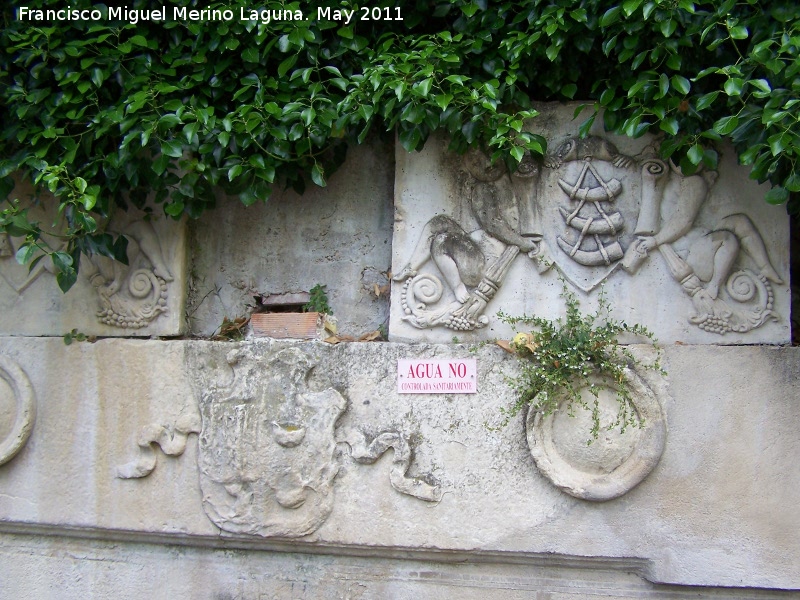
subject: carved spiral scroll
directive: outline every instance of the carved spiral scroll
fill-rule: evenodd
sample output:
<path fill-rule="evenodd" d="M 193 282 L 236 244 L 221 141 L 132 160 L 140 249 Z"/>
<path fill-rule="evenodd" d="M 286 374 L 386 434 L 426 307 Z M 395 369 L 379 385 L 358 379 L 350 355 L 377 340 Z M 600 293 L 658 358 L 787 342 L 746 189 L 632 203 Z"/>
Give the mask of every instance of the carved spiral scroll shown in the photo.
<path fill-rule="evenodd" d="M 145 269 L 137 269 L 129 278 L 128 286 L 130 294 L 135 298 L 140 299 L 148 297 L 152 293 L 160 293 L 161 287 L 157 278 L 152 271 Z"/>
<path fill-rule="evenodd" d="M 425 274 L 420 274 L 413 278 L 410 284 L 410 289 L 413 295 L 414 299 L 419 301 L 427 305 L 438 302 L 441 298 L 444 290 L 444 286 L 439 278 L 433 275 Z"/>
<path fill-rule="evenodd" d="M 763 285 L 759 286 L 759 282 L 755 279 L 751 273 L 745 270 L 741 270 L 734 273 L 729 277 L 726 283 L 726 290 L 733 299 L 739 302 L 746 302 L 752 299 Z"/>
<path fill-rule="evenodd" d="M 4 379 L 12 389 L 16 402 L 16 411 L 12 428 L 6 438 L 0 441 L 0 465 L 4 464 L 12 459 L 22 448 L 28 440 L 34 425 L 36 414 L 36 406 L 35 397 L 31 383 L 20 367 L 12 360 L 0 355 L 0 378 Z"/>
<path fill-rule="evenodd" d="M 652 159 L 645 162 L 643 166 L 643 171 L 650 175 L 654 177 L 658 177 L 666 172 L 666 165 L 663 161 L 656 159 Z"/>

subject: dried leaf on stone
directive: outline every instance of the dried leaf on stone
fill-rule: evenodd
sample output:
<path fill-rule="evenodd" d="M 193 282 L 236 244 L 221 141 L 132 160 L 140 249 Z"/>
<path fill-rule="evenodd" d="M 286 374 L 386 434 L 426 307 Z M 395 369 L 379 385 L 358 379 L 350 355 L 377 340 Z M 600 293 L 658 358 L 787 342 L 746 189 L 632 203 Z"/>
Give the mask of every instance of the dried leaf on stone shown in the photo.
<path fill-rule="evenodd" d="M 330 333 L 334 335 L 338 333 L 338 327 L 336 321 L 331 320 L 325 317 L 324 322 L 324 329 Z"/>
<path fill-rule="evenodd" d="M 382 333 L 378 330 L 370 332 L 359 337 L 357 341 L 374 341 L 382 339 Z"/>
<path fill-rule="evenodd" d="M 509 341 L 503 340 L 498 340 L 497 339 L 496 344 L 497 345 L 507 352 L 511 353 L 512 354 L 516 354 L 515 350 L 514 350 Z"/>

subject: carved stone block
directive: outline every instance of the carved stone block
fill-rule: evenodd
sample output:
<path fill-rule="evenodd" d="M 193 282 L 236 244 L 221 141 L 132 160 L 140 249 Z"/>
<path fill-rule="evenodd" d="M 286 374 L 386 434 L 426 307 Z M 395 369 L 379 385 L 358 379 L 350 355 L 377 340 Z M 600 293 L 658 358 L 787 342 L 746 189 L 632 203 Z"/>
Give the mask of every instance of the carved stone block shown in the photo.
<path fill-rule="evenodd" d="M 783 208 L 769 206 L 762 200 L 768 188 L 748 179 L 748 168 L 739 166 L 732 148 L 722 145 L 718 169 L 685 174 L 675 165 L 657 157 L 657 140 L 646 137 L 636 140 L 605 134 L 598 125 L 585 140 L 578 136 L 571 106 L 539 105 L 541 116 L 527 123 L 527 130 L 545 136 L 549 146 L 547 157 L 539 162 L 526 155 L 514 174 L 475 150 L 461 157 L 446 152 L 446 140 L 434 137 L 421 153 L 408 154 L 398 145 L 390 339 L 398 341 L 475 341 L 508 337 L 514 332 L 495 317 L 498 311 L 555 318 L 563 315 L 562 282 L 580 295 L 584 311 L 594 310 L 601 288 L 605 289 L 616 318 L 649 327 L 663 343 L 787 343 L 790 337 L 790 312 L 788 218 Z"/>
<path fill-rule="evenodd" d="M 172 220 L 162 214 L 153 218 L 133 208 L 126 212 L 118 211 L 108 225 L 108 231 L 127 237 L 128 266 L 102 256 L 81 257 L 77 283 L 65 294 L 58 288 L 50 260 L 45 258 L 31 269 L 16 262 L 15 253 L 22 239 L 3 237 L 4 246 L 0 256 L 0 333 L 4 335 L 62 335 L 74 329 L 84 334 L 109 337 L 118 336 L 152 336 L 175 335 L 184 332 L 186 242 L 185 223 Z M 54 220 L 53 211 L 44 209 L 28 185 L 22 183 L 10 195 L 29 207 L 28 217 L 46 224 Z M 60 249 L 58 238 L 48 237 L 46 241 L 54 249 Z"/>

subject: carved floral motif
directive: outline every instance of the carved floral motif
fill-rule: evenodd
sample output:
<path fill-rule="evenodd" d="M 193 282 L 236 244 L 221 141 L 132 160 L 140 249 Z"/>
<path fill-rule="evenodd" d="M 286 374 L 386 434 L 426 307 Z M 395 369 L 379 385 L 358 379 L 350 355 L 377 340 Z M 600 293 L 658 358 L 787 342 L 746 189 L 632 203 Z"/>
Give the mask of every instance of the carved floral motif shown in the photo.
<path fill-rule="evenodd" d="M 174 278 L 167 264 L 157 233 L 150 222 L 139 220 L 125 225 L 122 230 L 128 242 L 127 250 L 128 266 L 98 254 L 88 257 L 82 255 L 79 273 L 96 289 L 98 304 L 97 319 L 101 324 L 124 329 L 140 329 L 146 327 L 160 315 L 166 313 L 170 284 Z M 41 260 L 28 273 L 28 267 L 18 265 L 14 259 L 16 239 L 3 235 L 0 239 L 0 276 L 17 295 L 21 295 L 42 276 L 53 275 L 54 268 L 49 260 Z M 63 247 L 52 241 L 53 247 L 63 251 Z"/>
<path fill-rule="evenodd" d="M 402 303 L 405 320 L 418 329 L 441 325 L 457 331 L 468 331 L 488 325 L 488 317 L 482 313 L 499 289 L 514 259 L 520 251 L 529 253 L 532 259 L 539 250 L 540 235 L 532 233 L 529 195 L 535 190 L 540 168 L 528 157 L 514 174 L 509 174 L 500 163 L 493 164 L 481 152 L 471 151 L 465 158 L 464 164 L 469 177 L 466 193 L 471 213 L 480 228 L 469 233 L 451 217 L 444 215 L 433 216 L 425 225 L 409 261 L 394 277 L 394 281 L 403 282 Z M 439 273 L 418 272 L 429 261 L 432 261 Z M 442 299 L 446 291 L 448 296 L 440 306 L 432 307 Z"/>

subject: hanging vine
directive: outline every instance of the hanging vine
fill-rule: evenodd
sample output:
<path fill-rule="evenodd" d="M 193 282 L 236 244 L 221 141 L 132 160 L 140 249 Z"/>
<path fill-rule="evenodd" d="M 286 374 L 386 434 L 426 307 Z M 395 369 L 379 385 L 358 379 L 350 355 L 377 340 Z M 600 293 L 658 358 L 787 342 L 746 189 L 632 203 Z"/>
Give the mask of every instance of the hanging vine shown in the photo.
<path fill-rule="evenodd" d="M 383 18 L 362 20 L 365 11 L 347 0 L 309 5 L 293 2 L 267 3 L 263 8 L 291 14 L 293 18 L 241 20 L 238 4 L 164 0 L 165 21 L 111 20 L 106 5 L 77 0 L 70 7 L 97 10 L 106 16 L 96 21 L 44 21 L 19 17 L 18 9 L 4 8 L 0 45 L 0 194 L 5 198 L 13 189 L 15 173 L 52 192 L 62 219 L 58 249 L 48 243 L 48 227 L 29 219 L 24 206 L 11 198 L 0 216 L 0 229 L 25 239 L 16 257 L 23 264 L 49 257 L 65 291 L 74 283 L 81 253 L 98 253 L 124 260 L 124 241 L 104 230 L 114 210 L 132 205 L 145 208 L 150 197 L 172 218 L 197 217 L 214 206 L 214 188 L 223 188 L 247 205 L 267 200 L 277 186 L 302 191 L 309 180 L 320 187 L 344 160 L 348 144 L 363 142 L 371 132 L 395 132 L 406 151 L 419 150 L 435 130 L 447 132 L 453 152 L 480 145 L 513 169 L 526 153 L 544 155 L 546 140 L 526 129 L 524 122 L 537 116 L 533 101 L 585 100 L 576 114 L 582 134 L 600 117 L 609 131 L 636 137 L 649 133 L 662 134 L 661 152 L 690 172 L 702 164 L 716 167 L 719 141 L 728 136 L 753 178 L 773 184 L 765 200 L 795 209 L 800 183 L 797 162 L 800 151 L 800 57 L 800 5 L 788 0 L 763 4 L 755 1 L 695 2 L 688 0 L 573 0 L 498 2 L 455 0 L 371 3 Z M 232 9 L 232 20 L 174 19 L 174 8 Z M 64 8 L 59 2 L 27 2 L 28 9 Z M 150 2 L 133 0 L 130 10 L 151 9 Z M 355 11 L 349 23 L 333 17 L 344 10 Z"/>

